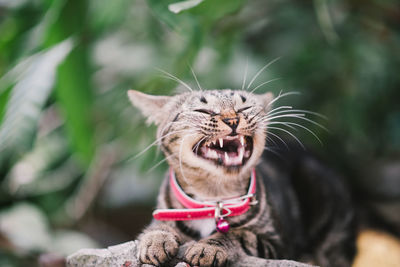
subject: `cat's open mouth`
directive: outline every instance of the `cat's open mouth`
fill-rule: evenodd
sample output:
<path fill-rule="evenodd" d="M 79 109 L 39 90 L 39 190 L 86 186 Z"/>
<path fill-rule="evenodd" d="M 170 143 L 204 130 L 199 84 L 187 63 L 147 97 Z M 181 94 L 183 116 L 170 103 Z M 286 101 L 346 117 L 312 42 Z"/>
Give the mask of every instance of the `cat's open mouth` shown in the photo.
<path fill-rule="evenodd" d="M 193 147 L 193 151 L 199 156 L 205 159 L 213 161 L 217 164 L 229 167 L 234 166 L 240 166 L 244 165 L 251 156 L 253 148 L 253 141 L 251 137 L 247 136 L 239 135 L 234 136 L 225 136 L 224 138 L 220 138 L 208 141 L 203 141 L 197 146 Z"/>

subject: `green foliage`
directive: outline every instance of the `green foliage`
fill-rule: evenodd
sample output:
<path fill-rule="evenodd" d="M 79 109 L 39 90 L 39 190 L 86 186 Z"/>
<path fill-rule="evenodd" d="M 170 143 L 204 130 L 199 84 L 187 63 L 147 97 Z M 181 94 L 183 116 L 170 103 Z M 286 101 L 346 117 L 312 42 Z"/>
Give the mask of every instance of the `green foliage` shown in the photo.
<path fill-rule="evenodd" d="M 91 70 L 88 61 L 87 47 L 79 47 L 73 51 L 58 69 L 58 81 L 56 86 L 57 98 L 66 120 L 66 127 L 72 143 L 76 152 L 80 154 L 87 164 L 90 162 L 94 154 L 94 135 L 92 121 L 92 111 L 93 99 L 89 77 L 91 76 Z"/>
<path fill-rule="evenodd" d="M 36 126 L 38 120 L 42 109 L 51 91 L 53 83 L 55 79 L 55 68 L 65 57 L 71 49 L 72 43 L 68 40 L 41 54 L 35 55 L 12 70 L 8 75 L 18 75 L 20 80 L 14 85 L 11 92 L 6 89 L 4 95 L 7 100 L 4 106 L 5 112 L 0 129 L 0 150 L 4 152 L 0 155 L 0 165 L 2 162 L 2 157 L 9 157 L 16 153 L 22 153 L 30 149 Z"/>

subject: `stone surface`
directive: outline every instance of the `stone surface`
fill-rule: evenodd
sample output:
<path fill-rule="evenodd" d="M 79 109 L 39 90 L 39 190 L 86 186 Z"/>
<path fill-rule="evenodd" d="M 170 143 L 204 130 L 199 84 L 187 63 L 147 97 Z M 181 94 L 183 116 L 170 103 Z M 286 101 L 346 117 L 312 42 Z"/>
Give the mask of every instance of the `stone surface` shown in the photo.
<path fill-rule="evenodd" d="M 120 267 L 123 266 L 130 267 L 139 266 L 139 262 L 136 257 L 136 251 L 137 241 L 133 241 L 125 243 L 118 245 L 109 247 L 105 249 L 82 249 L 75 253 L 67 257 L 67 267 L 88 267 L 95 266 L 99 267 L 116 266 Z"/>
<path fill-rule="evenodd" d="M 66 263 L 66 267 L 93 267 L 95 266 L 100 267 L 136 267 L 140 266 L 145 267 L 153 267 L 150 265 L 141 265 L 136 257 L 137 251 L 137 240 L 109 247 L 105 249 L 82 249 L 68 257 Z M 238 255 L 238 261 L 228 266 L 247 267 L 265 266 L 270 267 L 312 267 L 309 265 L 293 261 L 285 260 L 270 260 L 244 255 Z M 176 259 L 168 265 L 170 266 L 181 267 L 188 267 L 189 265 Z M 182 246 L 179 255 L 186 249 L 185 246 Z"/>

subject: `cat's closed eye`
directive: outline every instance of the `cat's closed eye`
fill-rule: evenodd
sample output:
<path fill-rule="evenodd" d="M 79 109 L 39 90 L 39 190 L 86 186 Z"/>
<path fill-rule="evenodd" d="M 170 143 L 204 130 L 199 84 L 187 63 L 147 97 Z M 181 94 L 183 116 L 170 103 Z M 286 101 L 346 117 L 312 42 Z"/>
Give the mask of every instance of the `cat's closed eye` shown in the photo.
<path fill-rule="evenodd" d="M 215 115 L 217 114 L 214 112 L 215 111 L 204 109 L 197 109 L 193 111 L 198 112 L 214 116 Z"/>
<path fill-rule="evenodd" d="M 242 112 L 251 108 L 252 108 L 252 106 L 248 106 L 237 110 L 238 113 Z"/>

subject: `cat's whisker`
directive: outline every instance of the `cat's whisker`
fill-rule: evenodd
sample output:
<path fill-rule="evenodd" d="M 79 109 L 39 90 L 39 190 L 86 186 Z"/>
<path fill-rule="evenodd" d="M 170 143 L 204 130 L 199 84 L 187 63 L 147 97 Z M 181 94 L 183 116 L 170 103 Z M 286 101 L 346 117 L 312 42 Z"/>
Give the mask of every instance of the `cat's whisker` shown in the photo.
<path fill-rule="evenodd" d="M 270 118 L 266 117 L 263 118 L 263 120 L 268 122 L 273 120 L 274 119 L 286 117 L 291 117 L 299 119 L 312 123 L 312 124 L 316 125 L 322 129 L 326 130 L 324 131 L 330 132 L 326 127 L 321 124 L 314 121 L 304 116 L 306 115 L 304 114 L 294 113 L 296 114 L 286 114 L 282 115 L 274 116 Z"/>
<path fill-rule="evenodd" d="M 305 118 L 306 114 L 309 114 L 317 116 L 327 120 L 328 118 L 325 116 L 316 112 L 308 111 L 309 110 L 295 109 L 289 109 L 291 110 L 286 110 L 274 112 L 263 117 L 262 120 L 270 121 L 274 119 L 285 117 L 293 117 L 310 122 L 311 123 L 318 126 L 328 132 L 329 132 L 329 130 L 321 124 L 314 121 L 306 117 Z M 290 112 L 296 112 L 294 113 L 288 113 Z M 277 115 L 279 114 L 284 114 L 282 115 Z"/>
<path fill-rule="evenodd" d="M 200 91 L 203 91 L 201 86 L 193 69 L 191 66 L 189 66 L 193 76 L 195 80 Z"/>
<path fill-rule="evenodd" d="M 326 127 L 321 124 L 314 121 L 308 118 L 304 117 L 299 117 L 299 119 L 304 120 L 313 124 L 319 127 L 329 133 L 330 133 L 330 132 Z"/>
<path fill-rule="evenodd" d="M 272 116 L 276 114 L 279 114 L 278 111 L 280 112 L 285 111 L 285 112 L 289 112 L 293 111 L 293 107 L 291 106 L 281 106 L 276 108 L 275 108 L 266 113 L 266 116 Z M 282 110 L 283 109 L 285 110 Z"/>
<path fill-rule="evenodd" d="M 264 151 L 265 150 L 272 153 L 281 159 L 284 159 L 283 156 L 274 150 L 268 147 L 264 147 Z"/>
<path fill-rule="evenodd" d="M 193 129 L 183 129 L 179 130 L 176 130 L 168 133 L 164 135 L 157 139 L 158 141 L 162 141 L 165 137 L 175 134 L 180 133 L 191 132 L 195 132 L 195 130 Z"/>
<path fill-rule="evenodd" d="M 182 85 L 190 91 L 193 92 L 193 89 L 188 85 L 184 82 L 180 80 L 170 76 L 165 75 L 167 76 L 162 76 L 160 77 L 164 77 L 164 78 L 172 80 Z"/>
<path fill-rule="evenodd" d="M 162 130 L 160 132 L 162 136 L 166 130 L 170 128 L 167 127 L 172 126 L 173 123 L 174 125 L 175 126 L 180 126 L 180 127 L 185 129 L 185 127 L 194 126 L 196 126 L 196 124 L 195 124 L 191 121 L 186 122 L 182 121 L 174 121 L 170 122 L 164 126 Z"/>
<path fill-rule="evenodd" d="M 185 122 L 176 121 L 173 121 L 169 122 L 162 128 L 160 132 L 162 136 L 164 133 L 164 132 L 168 127 L 174 125 L 172 124 L 179 125 L 183 125 L 184 123 Z"/>
<path fill-rule="evenodd" d="M 296 128 L 293 126 L 288 124 L 284 124 L 287 122 L 277 122 L 276 121 L 267 123 L 266 124 L 267 129 L 270 125 L 275 125 L 273 124 L 277 125 L 277 124 L 279 125 L 283 125 L 291 129 L 291 130 L 298 131 L 297 128 Z"/>
<path fill-rule="evenodd" d="M 304 145 L 303 144 L 294 134 L 287 130 L 279 127 L 268 127 L 269 129 L 273 129 L 282 131 L 286 133 L 296 140 L 304 150 L 306 150 Z"/>
<path fill-rule="evenodd" d="M 280 137 L 276 134 L 270 131 L 268 131 L 267 135 L 268 137 L 268 134 L 273 136 L 279 140 L 284 144 L 288 151 L 289 149 L 289 147 L 285 141 Z"/>
<path fill-rule="evenodd" d="M 282 124 L 291 129 L 297 132 L 299 130 L 293 126 L 289 123 L 282 122 L 281 124 Z M 269 125 L 270 125 L 274 123 L 281 123 L 279 122 L 274 122 L 276 121 L 269 123 L 271 124 L 267 124 L 267 128 L 268 126 Z"/>
<path fill-rule="evenodd" d="M 292 109 L 292 106 L 281 106 L 276 108 L 275 108 L 269 111 L 266 115 L 268 115 L 272 113 L 281 109 Z"/>
<path fill-rule="evenodd" d="M 246 62 L 244 74 L 242 85 L 242 86 L 241 90 L 243 91 L 244 89 L 247 77 L 248 67 L 248 58 L 246 58 Z"/>
<path fill-rule="evenodd" d="M 269 140 L 270 141 L 276 146 L 278 147 L 278 144 L 274 141 L 276 140 L 274 140 L 269 136 L 267 134 L 266 138 L 267 142 Z"/>
<path fill-rule="evenodd" d="M 170 73 L 158 68 L 155 68 L 159 71 L 165 74 L 166 76 L 166 78 L 168 78 L 177 82 L 181 84 L 185 87 L 190 91 L 193 92 L 193 90 L 188 84 L 184 82 L 180 79 Z"/>
<path fill-rule="evenodd" d="M 253 119 L 259 115 L 263 110 L 262 109 L 255 114 L 249 119 L 249 122 L 253 121 Z M 257 118 L 256 121 L 259 121 L 260 118 Z"/>
<path fill-rule="evenodd" d="M 293 92 L 289 92 L 282 94 L 281 95 L 281 91 L 278 96 L 273 99 L 273 100 L 269 102 L 267 106 L 270 106 L 281 98 L 284 97 L 292 95 L 298 95 L 302 93 L 294 91 Z"/>
<path fill-rule="evenodd" d="M 267 115 L 273 115 L 285 113 L 292 112 L 300 112 L 309 114 L 317 116 L 326 120 L 328 120 L 329 119 L 325 116 L 319 113 L 306 110 L 300 109 L 292 109 L 288 110 L 285 110 L 273 113 L 268 112 Z"/>
<path fill-rule="evenodd" d="M 268 63 L 257 72 L 256 74 L 252 79 L 248 85 L 246 89 L 246 90 L 250 90 L 248 89 L 250 88 L 252 84 L 261 73 L 268 67 L 272 64 L 280 59 L 282 57 L 278 57 Z"/>
<path fill-rule="evenodd" d="M 202 144 L 200 143 L 208 137 L 205 136 L 199 140 L 194 147 L 193 150 L 196 154 L 198 153 L 198 149 L 200 144 Z"/>
<path fill-rule="evenodd" d="M 250 92 L 253 93 L 259 88 L 262 87 L 262 86 L 275 81 L 278 80 L 282 79 L 280 78 L 275 78 L 273 79 L 272 79 L 268 81 L 262 83 L 256 87 Z"/>
<path fill-rule="evenodd" d="M 147 171 L 146 173 L 149 173 L 159 166 L 164 162 L 168 160 L 170 157 L 175 156 L 175 153 L 172 153 L 172 154 L 168 156 L 161 160 Z"/>
<path fill-rule="evenodd" d="M 322 146 L 323 144 L 323 143 L 317 135 L 311 130 L 309 128 L 297 123 L 291 122 L 271 122 L 271 123 L 267 125 L 270 125 L 279 124 L 284 125 L 289 127 L 291 125 L 293 125 L 301 128 L 307 131 L 313 135 L 319 142 Z M 293 126 L 291 127 L 292 129 L 293 127 Z"/>
<path fill-rule="evenodd" d="M 303 113 L 294 113 L 292 114 L 286 114 L 274 116 L 266 116 L 262 118 L 259 119 L 262 121 L 271 121 L 275 119 L 284 118 L 302 118 L 306 115 Z"/>
<path fill-rule="evenodd" d="M 185 129 L 186 130 L 180 130 L 171 132 L 164 135 L 157 139 L 143 150 L 133 157 L 132 160 L 137 158 L 142 155 L 146 152 L 152 147 L 160 142 L 164 138 L 173 134 L 176 134 L 182 132 L 193 132 L 193 130 L 189 130 Z"/>

